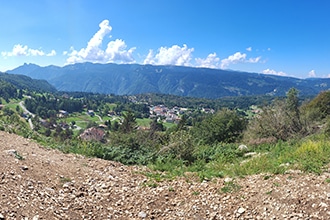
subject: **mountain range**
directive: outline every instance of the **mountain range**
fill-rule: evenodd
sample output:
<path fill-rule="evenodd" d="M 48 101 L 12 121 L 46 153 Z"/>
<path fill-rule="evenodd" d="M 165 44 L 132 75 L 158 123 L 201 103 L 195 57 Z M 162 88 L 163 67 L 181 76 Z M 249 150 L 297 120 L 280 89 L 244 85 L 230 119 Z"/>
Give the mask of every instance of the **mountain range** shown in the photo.
<path fill-rule="evenodd" d="M 34 79 L 46 80 L 59 91 L 75 91 L 122 95 L 128 95 L 146 93 L 156 93 L 169 94 L 183 96 L 210 98 L 218 98 L 226 96 L 266 95 L 283 96 L 292 87 L 298 89 L 301 95 L 313 95 L 318 94 L 321 90 L 330 90 L 330 78 L 312 78 L 302 79 L 291 77 L 225 70 L 217 69 L 199 68 L 176 66 L 161 66 L 130 64 L 111 64 L 78 63 L 61 67 L 51 65 L 51 66 L 42 67 L 34 64 L 25 64 L 7 72 L 11 74 L 20 74 L 28 76 Z"/>

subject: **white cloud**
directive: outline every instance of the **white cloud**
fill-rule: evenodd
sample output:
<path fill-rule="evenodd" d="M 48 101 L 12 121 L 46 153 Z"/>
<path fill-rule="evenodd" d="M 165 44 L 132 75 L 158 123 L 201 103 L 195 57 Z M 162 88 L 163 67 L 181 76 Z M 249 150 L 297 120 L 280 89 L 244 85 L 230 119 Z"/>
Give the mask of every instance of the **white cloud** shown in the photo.
<path fill-rule="evenodd" d="M 315 70 L 311 70 L 308 74 L 309 77 L 315 77 L 316 75 Z"/>
<path fill-rule="evenodd" d="M 257 63 L 261 61 L 261 57 L 249 58 L 250 59 L 245 58 L 248 56 L 245 53 L 237 52 L 234 54 L 229 56 L 228 58 L 221 60 L 221 67 L 222 69 L 227 68 L 230 64 L 245 63 Z"/>
<path fill-rule="evenodd" d="M 250 63 L 259 63 L 261 61 L 261 57 L 253 57 L 255 58 L 250 58 L 245 62 Z"/>
<path fill-rule="evenodd" d="M 213 54 L 209 54 L 205 59 L 200 58 L 196 58 L 195 60 L 196 64 L 196 67 L 215 68 L 219 68 L 220 66 L 219 61 L 220 63 L 220 59 L 221 58 L 217 57 L 216 53 L 211 53 Z"/>
<path fill-rule="evenodd" d="M 116 39 L 115 41 L 110 41 L 107 46 L 106 52 L 106 56 L 107 60 L 112 61 L 120 61 L 125 63 L 129 63 L 134 61 L 134 59 L 132 55 L 134 51 L 136 48 L 135 47 L 131 48 L 128 50 L 126 50 L 127 47 L 124 41 L 120 39 Z"/>
<path fill-rule="evenodd" d="M 177 45 L 173 45 L 173 46 L 169 48 L 165 47 L 162 47 L 158 49 L 158 53 L 154 56 L 153 50 L 149 50 L 149 52 L 146 58 L 143 63 L 145 64 L 164 65 L 170 65 L 187 66 L 191 66 L 190 61 L 192 57 L 192 53 L 194 50 L 194 48 L 189 48 L 184 43 L 183 47 L 181 47 Z"/>
<path fill-rule="evenodd" d="M 237 52 L 233 55 L 230 55 L 228 58 L 221 60 L 221 68 L 225 68 L 227 67 L 231 64 L 239 63 L 240 62 L 244 62 L 245 59 L 246 61 L 246 54 L 243 54 L 239 52 Z"/>
<path fill-rule="evenodd" d="M 63 52 L 64 55 L 68 55 L 67 63 L 87 62 L 85 61 L 94 62 L 105 63 L 109 62 L 130 63 L 135 62 L 134 58 L 133 58 L 132 54 L 136 48 L 134 47 L 126 50 L 127 46 L 125 42 L 121 39 L 117 39 L 113 41 L 111 41 L 107 44 L 107 48 L 104 50 L 101 48 L 104 37 L 111 32 L 112 28 L 109 24 L 109 20 L 103 20 L 99 25 L 99 29 L 89 41 L 86 48 L 83 48 L 78 51 L 71 47 L 70 49 L 70 53 L 66 51 Z"/>
<path fill-rule="evenodd" d="M 246 48 L 247 51 L 251 52 L 252 51 L 252 47 L 250 47 Z"/>
<path fill-rule="evenodd" d="M 49 53 L 45 55 L 48 56 L 55 56 L 56 54 L 56 52 L 57 51 L 53 50 Z"/>
<path fill-rule="evenodd" d="M 286 76 L 287 74 L 286 73 L 281 71 L 279 72 L 276 71 L 271 69 L 266 69 L 262 71 L 262 73 L 267 74 L 273 75 Z"/>
<path fill-rule="evenodd" d="M 3 57 L 7 57 L 24 56 L 54 56 L 56 55 L 56 51 L 54 50 L 47 54 L 43 51 L 38 49 L 32 49 L 30 48 L 26 45 L 16 44 L 15 46 L 14 44 L 12 51 L 6 52 L 1 52 L 1 54 Z"/>

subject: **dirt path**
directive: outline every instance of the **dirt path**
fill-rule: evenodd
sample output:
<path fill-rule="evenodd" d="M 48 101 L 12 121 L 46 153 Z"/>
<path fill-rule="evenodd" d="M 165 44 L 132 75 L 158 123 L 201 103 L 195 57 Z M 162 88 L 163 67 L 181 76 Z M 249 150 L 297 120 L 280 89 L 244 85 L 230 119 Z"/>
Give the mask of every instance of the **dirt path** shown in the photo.
<path fill-rule="evenodd" d="M 63 154 L 57 150 L 47 149 L 27 139 L 11 134 L 0 132 L 0 219 L 144 219 L 330 219 L 330 173 L 326 172 L 319 176 L 302 174 L 297 171 L 282 175 L 273 176 L 259 175 L 250 176 L 243 179 L 217 179 L 207 182 L 200 182 L 194 177 L 179 178 L 175 180 L 156 182 L 141 174 L 149 171 L 144 167 L 130 167 L 114 162 L 97 159 L 85 158 L 79 155 Z"/>

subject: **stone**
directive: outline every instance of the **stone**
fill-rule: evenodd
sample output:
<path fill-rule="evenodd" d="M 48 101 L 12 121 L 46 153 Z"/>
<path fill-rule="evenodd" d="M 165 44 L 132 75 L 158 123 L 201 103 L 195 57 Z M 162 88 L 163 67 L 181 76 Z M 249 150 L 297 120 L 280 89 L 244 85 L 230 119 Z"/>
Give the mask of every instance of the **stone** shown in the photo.
<path fill-rule="evenodd" d="M 147 216 L 147 214 L 143 211 L 142 211 L 138 213 L 138 217 L 141 218 L 146 218 Z"/>
<path fill-rule="evenodd" d="M 8 150 L 6 151 L 7 153 L 13 155 L 14 157 L 17 153 L 17 151 L 13 149 Z"/>
<path fill-rule="evenodd" d="M 0 220 L 4 220 L 5 219 L 3 215 L 0 213 Z"/>
<path fill-rule="evenodd" d="M 237 213 L 242 214 L 245 212 L 245 209 L 241 207 L 237 210 Z"/>
<path fill-rule="evenodd" d="M 239 145 L 238 150 L 243 151 L 247 151 L 248 149 L 248 147 L 247 146 L 242 144 L 243 145 Z"/>
<path fill-rule="evenodd" d="M 326 203 L 322 202 L 319 204 L 319 207 L 328 207 L 328 205 Z"/>
<path fill-rule="evenodd" d="M 224 180 L 224 182 L 228 183 L 233 181 L 233 179 L 228 177 L 227 176 Z"/>

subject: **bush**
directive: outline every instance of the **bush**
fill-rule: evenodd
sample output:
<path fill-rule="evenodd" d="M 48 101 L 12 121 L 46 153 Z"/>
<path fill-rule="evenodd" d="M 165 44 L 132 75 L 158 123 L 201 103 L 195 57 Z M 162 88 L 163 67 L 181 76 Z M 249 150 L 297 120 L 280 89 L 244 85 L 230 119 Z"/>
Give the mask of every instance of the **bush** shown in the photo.
<path fill-rule="evenodd" d="M 298 163 L 299 168 L 303 170 L 304 171 L 318 173 L 318 174 L 322 172 L 322 169 L 324 165 L 330 162 L 330 146 L 329 142 L 323 141 L 315 141 L 309 140 L 305 142 L 304 142 L 298 147 L 294 153 L 294 155 Z"/>
<path fill-rule="evenodd" d="M 205 144 L 211 145 L 222 142 L 225 143 L 232 143 L 236 141 L 240 138 L 242 133 L 246 126 L 246 120 L 241 117 L 234 111 L 227 109 L 223 109 L 214 115 L 208 117 L 194 127 L 192 131 L 197 140 L 201 141 Z"/>
<path fill-rule="evenodd" d="M 171 134 L 169 139 L 169 143 L 161 148 L 158 154 L 167 157 L 183 160 L 185 163 L 190 164 L 196 159 L 194 155 L 195 145 L 194 139 L 192 135 L 188 131 L 184 130 L 180 130 Z"/>

